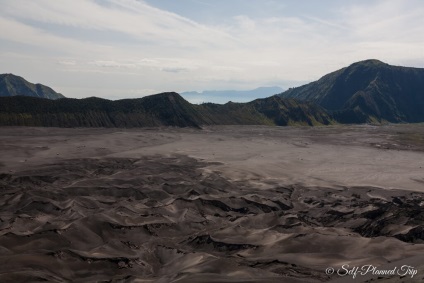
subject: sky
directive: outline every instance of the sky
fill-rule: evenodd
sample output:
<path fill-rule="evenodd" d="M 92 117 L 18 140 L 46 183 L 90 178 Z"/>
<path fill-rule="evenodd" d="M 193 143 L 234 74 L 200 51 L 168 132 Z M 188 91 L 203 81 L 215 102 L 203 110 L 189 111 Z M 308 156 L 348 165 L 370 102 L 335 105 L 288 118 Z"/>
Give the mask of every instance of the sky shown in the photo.
<path fill-rule="evenodd" d="M 68 97 L 80 98 L 94 96 L 111 99 L 132 98 L 168 91 L 247 90 L 265 86 L 278 86 L 285 89 L 316 80 L 328 73 L 365 59 L 377 59 L 390 64 L 424 68 L 424 2 L 420 0 L 255 0 L 44 0 L 31 1 L 23 0 L 0 0 L 0 73 L 12 73 L 23 77 L 31 82 L 45 84 Z"/>

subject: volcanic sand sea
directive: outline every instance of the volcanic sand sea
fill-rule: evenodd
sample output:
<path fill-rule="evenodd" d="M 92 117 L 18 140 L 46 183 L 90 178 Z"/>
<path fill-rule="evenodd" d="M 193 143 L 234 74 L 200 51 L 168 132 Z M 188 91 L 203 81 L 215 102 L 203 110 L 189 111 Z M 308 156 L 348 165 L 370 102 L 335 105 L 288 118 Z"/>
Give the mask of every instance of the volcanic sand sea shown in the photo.
<path fill-rule="evenodd" d="M 0 282 L 110 282 L 324 282 L 332 280 L 339 282 L 362 282 L 368 280 L 383 282 L 421 282 L 424 277 L 424 146 L 424 124 L 413 125 L 301 127 L 228 126 L 206 127 L 202 130 L 169 128 L 124 129 L 74 129 L 6 127 L 0 129 Z M 374 265 L 382 268 L 408 264 L 418 270 L 416 276 L 382 276 L 370 274 L 356 277 L 326 274 L 326 267 L 338 269 L 345 264 L 352 266 Z"/>

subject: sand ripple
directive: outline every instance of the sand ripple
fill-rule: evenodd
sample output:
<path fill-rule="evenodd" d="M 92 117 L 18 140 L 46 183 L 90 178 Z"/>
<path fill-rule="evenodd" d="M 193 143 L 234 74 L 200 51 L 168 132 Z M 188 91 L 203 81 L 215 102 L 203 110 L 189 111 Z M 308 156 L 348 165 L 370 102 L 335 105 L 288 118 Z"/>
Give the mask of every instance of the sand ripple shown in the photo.
<path fill-rule="evenodd" d="M 327 266 L 346 263 L 365 264 L 383 264 L 423 253 L 424 196 L 420 192 L 390 191 L 369 187 L 345 188 L 338 190 L 318 187 L 306 188 L 299 185 L 279 186 L 258 189 L 250 183 L 230 181 L 217 172 L 207 169 L 208 164 L 185 156 L 148 156 L 140 159 L 120 158 L 94 158 L 67 160 L 41 166 L 34 169 L 0 175 L 0 282 L 87 282 L 96 281 L 143 282 L 318 282 L 332 279 L 323 273 Z"/>

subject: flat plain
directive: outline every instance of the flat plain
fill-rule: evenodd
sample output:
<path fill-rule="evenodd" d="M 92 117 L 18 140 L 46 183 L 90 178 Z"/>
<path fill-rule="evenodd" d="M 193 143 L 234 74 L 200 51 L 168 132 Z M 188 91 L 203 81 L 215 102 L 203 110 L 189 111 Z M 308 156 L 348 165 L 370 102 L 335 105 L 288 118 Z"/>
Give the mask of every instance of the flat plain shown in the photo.
<path fill-rule="evenodd" d="M 328 267 L 375 265 L 383 269 L 407 264 L 419 270 L 416 276 L 381 276 L 369 274 L 357 277 L 353 282 L 421 282 L 424 278 L 424 124 L 377 125 L 309 127 L 223 126 L 206 127 L 202 129 L 180 128 L 105 129 L 97 128 L 48 128 L 0 127 L 0 282 L 302 282 L 353 281 L 352 277 L 325 274 Z"/>

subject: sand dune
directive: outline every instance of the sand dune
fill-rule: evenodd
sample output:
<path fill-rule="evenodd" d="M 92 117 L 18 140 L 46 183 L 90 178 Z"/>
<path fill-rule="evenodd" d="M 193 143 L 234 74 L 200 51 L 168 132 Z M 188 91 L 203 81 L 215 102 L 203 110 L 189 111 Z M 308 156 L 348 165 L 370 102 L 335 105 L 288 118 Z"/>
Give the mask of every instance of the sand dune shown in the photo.
<path fill-rule="evenodd" d="M 414 278 L 397 276 L 364 276 L 354 281 L 421 282 L 424 277 L 424 266 L 419 259 L 424 253 L 423 223 L 424 219 L 423 164 L 423 146 L 416 134 L 423 134 L 423 125 L 379 127 L 362 126 L 313 128 L 227 127 L 212 127 L 201 130 L 185 129 L 146 129 L 142 130 L 14 128 L 1 128 L 0 143 L 0 282 L 97 282 L 101 281 L 124 282 L 324 282 L 332 280 L 348 282 L 351 278 L 325 274 L 326 268 L 370 264 L 382 267 L 407 263 L 417 267 L 418 273 Z"/>

